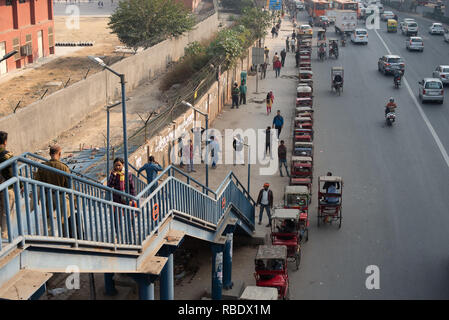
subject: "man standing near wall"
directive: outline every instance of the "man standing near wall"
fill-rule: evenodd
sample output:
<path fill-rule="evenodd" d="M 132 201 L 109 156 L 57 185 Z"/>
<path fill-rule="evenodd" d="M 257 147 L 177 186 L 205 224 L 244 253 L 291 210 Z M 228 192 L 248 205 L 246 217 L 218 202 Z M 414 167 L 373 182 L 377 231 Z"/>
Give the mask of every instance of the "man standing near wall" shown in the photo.
<path fill-rule="evenodd" d="M 154 156 L 150 155 L 148 159 L 148 163 L 147 163 L 138 170 L 138 174 L 140 174 L 144 169 L 146 173 L 146 175 L 147 183 L 150 184 L 157 176 L 158 172 L 163 170 L 163 169 L 159 163 L 155 161 Z M 151 192 L 155 190 L 158 184 L 157 181 L 152 187 L 150 191 L 152 191 Z"/>
<path fill-rule="evenodd" d="M 5 190 L 0 193 L 0 212 L 1 234 L 1 238 L 8 238 L 8 233 L 6 221 L 6 207 L 4 194 Z M 0 131 L 0 164 L 15 156 L 10 152 L 6 150 L 8 136 L 8 132 Z M 15 197 L 14 192 L 12 184 L 7 190 L 9 199 L 9 204 L 10 218 L 12 222 L 15 213 L 14 207 L 15 201 Z M 0 184 L 8 180 L 12 177 L 12 168 L 13 167 L 9 166 L 0 171 Z"/>
<path fill-rule="evenodd" d="M 236 83 L 235 81 L 232 90 L 232 105 L 231 109 L 233 109 L 235 105 L 237 109 L 238 107 L 239 109 L 239 96 L 240 92 L 237 81 Z"/>
<path fill-rule="evenodd" d="M 239 103 L 241 104 L 245 104 L 246 106 L 246 97 L 247 87 L 245 81 L 246 80 L 242 80 L 241 84 L 239 88 L 240 95 L 240 99 Z"/>

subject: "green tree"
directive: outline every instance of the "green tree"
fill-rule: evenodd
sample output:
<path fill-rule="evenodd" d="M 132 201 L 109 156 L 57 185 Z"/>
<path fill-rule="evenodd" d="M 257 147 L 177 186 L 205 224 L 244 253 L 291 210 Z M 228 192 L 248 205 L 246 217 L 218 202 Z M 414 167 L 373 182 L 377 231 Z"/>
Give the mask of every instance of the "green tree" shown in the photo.
<path fill-rule="evenodd" d="M 121 42 L 130 47 L 135 48 L 142 47 L 147 48 L 172 36 L 176 36 L 180 35 L 186 31 L 191 30 L 195 23 L 194 17 L 189 13 L 183 4 L 173 0 L 129 0 L 120 2 L 119 6 L 111 16 L 108 24 L 114 34 L 116 34 Z"/>
<path fill-rule="evenodd" d="M 248 29 L 251 30 L 252 36 L 253 34 L 254 39 L 260 39 L 264 37 L 267 33 L 267 29 L 271 24 L 271 17 L 269 11 L 264 11 L 259 8 L 255 7 L 248 7 L 243 10 L 243 14 L 239 22 Z"/>
<path fill-rule="evenodd" d="M 236 11 L 242 12 L 244 8 L 254 6 L 254 4 L 253 0 L 222 0 L 221 3 L 224 8 L 233 9 Z"/>

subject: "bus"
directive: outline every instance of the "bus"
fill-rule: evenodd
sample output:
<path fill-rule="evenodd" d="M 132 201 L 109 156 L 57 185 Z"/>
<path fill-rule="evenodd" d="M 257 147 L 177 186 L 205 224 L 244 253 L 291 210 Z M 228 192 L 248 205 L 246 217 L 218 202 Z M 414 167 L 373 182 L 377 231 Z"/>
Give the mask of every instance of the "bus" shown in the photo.
<path fill-rule="evenodd" d="M 326 14 L 326 10 L 328 10 L 330 6 L 330 2 L 323 0 L 305 0 L 306 9 L 310 17 L 317 18 L 320 16 L 325 16 Z"/>
<path fill-rule="evenodd" d="M 333 0 L 333 8 L 339 10 L 352 10 L 357 12 L 357 17 L 360 18 L 361 14 L 360 8 L 358 2 L 351 0 Z"/>

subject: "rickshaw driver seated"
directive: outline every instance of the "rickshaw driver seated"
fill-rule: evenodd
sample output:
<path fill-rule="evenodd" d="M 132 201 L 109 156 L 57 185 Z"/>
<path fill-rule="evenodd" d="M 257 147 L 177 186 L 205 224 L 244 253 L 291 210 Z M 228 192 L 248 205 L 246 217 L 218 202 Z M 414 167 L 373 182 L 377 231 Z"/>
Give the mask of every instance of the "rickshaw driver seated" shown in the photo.
<path fill-rule="evenodd" d="M 397 107 L 396 103 L 394 102 L 394 98 L 392 97 L 390 97 L 389 101 L 385 107 L 385 116 L 390 112 L 395 112 L 395 108 Z"/>
<path fill-rule="evenodd" d="M 295 232 L 296 226 L 294 221 L 290 219 L 283 221 L 282 225 L 278 226 L 277 227 L 280 233 L 285 233 L 287 234 Z M 289 240 L 293 238 L 293 236 L 281 235 L 276 236 L 280 239 L 285 240 Z"/>
<path fill-rule="evenodd" d="M 337 182 L 326 181 L 323 186 L 323 189 L 327 191 L 325 192 L 331 194 L 331 193 L 338 194 L 337 190 L 341 189 L 340 188 L 340 184 L 341 183 Z M 337 197 L 325 197 L 324 201 L 329 204 L 335 204 L 339 202 L 339 198 Z M 327 176 L 332 176 L 332 173 L 328 171 Z"/>
<path fill-rule="evenodd" d="M 337 84 L 341 84 L 343 80 L 340 74 L 336 74 L 338 75 L 335 75 L 334 80 L 334 86 Z"/>

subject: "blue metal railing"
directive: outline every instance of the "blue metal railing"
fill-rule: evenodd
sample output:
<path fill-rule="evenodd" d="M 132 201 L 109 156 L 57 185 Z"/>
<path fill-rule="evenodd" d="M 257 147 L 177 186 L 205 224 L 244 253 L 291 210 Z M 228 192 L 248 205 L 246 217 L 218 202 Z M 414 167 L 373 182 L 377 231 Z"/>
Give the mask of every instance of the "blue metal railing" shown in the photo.
<path fill-rule="evenodd" d="M 132 196 L 76 175 L 63 172 L 30 159 L 29 155 L 24 155 L 7 160 L 0 164 L 0 171 L 10 166 L 13 170 L 13 177 L 0 184 L 0 200 L 2 200 L 5 222 L 3 239 L 0 243 L 0 253 L 3 245 L 13 245 L 19 240 L 24 245 L 25 241 L 42 241 L 56 243 L 70 243 L 75 246 L 91 246 L 115 249 L 125 248 L 139 249 L 146 238 L 158 229 L 159 225 L 173 212 L 180 212 L 213 224 L 217 225 L 230 206 L 234 206 L 250 229 L 254 230 L 254 201 L 234 174 L 230 172 L 217 190 L 213 191 L 182 171 L 172 166 L 166 167 L 153 182 L 147 185 L 136 177 L 140 183 L 138 196 Z M 69 185 L 65 188 L 35 180 L 35 172 L 41 168 L 67 177 Z M 136 206 L 125 205 L 111 201 L 113 194 L 121 195 L 126 203 L 134 202 Z"/>

